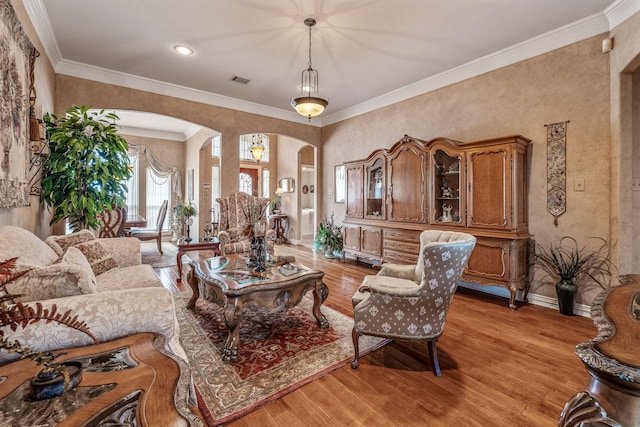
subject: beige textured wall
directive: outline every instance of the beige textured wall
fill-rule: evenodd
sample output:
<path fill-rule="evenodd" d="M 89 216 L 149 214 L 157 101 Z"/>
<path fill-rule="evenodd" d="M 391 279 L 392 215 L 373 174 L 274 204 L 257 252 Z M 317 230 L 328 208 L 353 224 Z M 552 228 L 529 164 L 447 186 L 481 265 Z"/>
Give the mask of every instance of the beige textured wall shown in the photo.
<path fill-rule="evenodd" d="M 320 143 L 320 129 L 312 126 L 219 107 L 147 92 L 85 80 L 63 75 L 56 75 L 56 111 L 62 111 L 72 104 L 91 105 L 96 108 L 121 109 L 152 112 L 177 117 L 222 132 L 222 177 L 238 174 L 239 158 L 238 142 L 240 134 L 263 133 L 285 135 L 305 141 L 317 147 Z M 223 180 L 222 195 L 227 195 L 237 190 L 237 180 Z"/>
<path fill-rule="evenodd" d="M 41 43 L 29 19 L 22 2 L 18 0 L 10 0 L 27 35 L 40 54 L 35 63 L 35 87 L 37 95 L 36 103 L 43 105 L 43 112 L 53 111 L 53 100 L 55 85 L 55 77 L 53 69 Z M 18 208 L 0 208 L 0 225 L 15 225 L 30 230 L 42 238 L 52 234 L 52 229 L 49 225 L 50 215 L 37 196 L 31 196 L 31 206 Z"/>
<path fill-rule="evenodd" d="M 633 232 L 634 224 L 638 222 L 637 213 L 633 208 L 632 176 L 634 172 L 633 153 L 640 148 L 640 140 L 634 138 L 633 128 L 640 118 L 633 115 L 633 72 L 640 67 L 640 12 L 636 14 L 612 30 L 611 35 L 614 39 L 614 47 L 610 54 L 610 100 L 611 146 L 610 159 L 612 167 L 611 182 L 612 193 L 611 204 L 612 208 L 611 229 L 617 245 L 616 261 L 619 266 L 621 274 L 640 273 L 640 265 L 634 262 L 634 252 L 640 250 L 640 236 Z"/>
<path fill-rule="evenodd" d="M 565 235 L 575 236 L 581 241 L 589 236 L 609 237 L 610 211 L 610 165 L 608 161 L 610 132 L 609 125 L 609 55 L 601 53 L 601 39 L 605 36 L 598 36 L 548 53 L 405 101 L 376 111 L 323 128 L 323 213 L 335 211 L 339 219 L 344 218 L 344 204 L 335 204 L 328 191 L 333 184 L 333 167 L 346 161 L 364 158 L 377 147 L 389 148 L 405 134 L 425 140 L 443 136 L 462 141 L 470 141 L 521 133 L 532 140 L 529 203 L 529 229 L 537 242 L 547 246 Z M 546 210 L 546 124 L 569 120 L 567 148 L 567 213 L 560 217 L 558 228 L 554 227 L 552 217 Z M 536 281 L 532 286 L 532 293 L 554 296 L 553 284 Z M 573 183 L 576 178 L 585 178 L 586 191 L 575 193 Z M 593 293 L 577 297 L 577 303 L 590 303 Z"/>

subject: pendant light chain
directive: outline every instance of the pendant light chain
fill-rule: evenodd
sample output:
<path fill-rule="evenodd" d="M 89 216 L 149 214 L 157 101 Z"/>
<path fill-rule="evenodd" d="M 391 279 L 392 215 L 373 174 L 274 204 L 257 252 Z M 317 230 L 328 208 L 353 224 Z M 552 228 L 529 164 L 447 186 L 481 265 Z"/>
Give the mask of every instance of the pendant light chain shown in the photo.
<path fill-rule="evenodd" d="M 311 35 L 312 27 L 310 24 L 309 29 L 309 41 L 308 58 L 309 56 L 308 67 L 310 69 L 312 69 L 312 61 L 311 57 L 312 47 L 312 39 Z"/>

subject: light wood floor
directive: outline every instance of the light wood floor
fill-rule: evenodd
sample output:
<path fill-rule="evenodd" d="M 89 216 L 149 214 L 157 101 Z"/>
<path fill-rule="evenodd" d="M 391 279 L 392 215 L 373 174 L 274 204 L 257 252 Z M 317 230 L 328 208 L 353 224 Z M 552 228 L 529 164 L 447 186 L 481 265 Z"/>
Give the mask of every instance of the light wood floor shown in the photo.
<path fill-rule="evenodd" d="M 582 363 L 574 353 L 574 345 L 596 337 L 596 330 L 590 318 L 562 316 L 555 310 L 532 305 L 520 306 L 515 312 L 509 311 L 506 299 L 460 289 L 454 298 L 443 334 L 438 343 L 438 355 L 442 371 L 440 379 L 433 375 L 424 344 L 419 345 L 394 342 L 361 359 L 359 368 L 354 370 L 347 365 L 251 413 L 229 425 L 234 427 L 259 426 L 368 426 L 554 426 L 567 400 L 587 385 L 587 376 Z M 323 271 L 330 293 L 325 305 L 351 316 L 352 312 L 350 299 L 366 274 L 376 272 L 365 266 L 325 259 L 302 246 L 278 245 L 275 253 L 281 255 L 294 255 L 299 262 Z M 183 285 L 176 286 L 177 268 L 156 269 L 167 288 L 177 292 L 184 289 Z M 211 252 L 188 252 L 189 257 L 210 257 Z"/>

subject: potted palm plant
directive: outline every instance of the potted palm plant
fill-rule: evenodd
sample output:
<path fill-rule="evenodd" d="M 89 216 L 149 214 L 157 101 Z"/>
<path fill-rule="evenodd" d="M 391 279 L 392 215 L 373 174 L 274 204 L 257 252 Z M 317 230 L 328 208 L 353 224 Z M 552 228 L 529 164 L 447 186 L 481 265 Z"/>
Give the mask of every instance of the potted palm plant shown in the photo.
<path fill-rule="evenodd" d="M 575 238 L 567 236 L 560 239 L 559 245 L 546 248 L 537 244 L 534 258 L 534 267 L 545 272 L 551 277 L 557 280 L 555 287 L 558 299 L 560 313 L 566 315 L 573 315 L 574 299 L 578 286 L 586 287 L 596 285 L 605 289 L 609 287 L 615 268 L 610 259 L 610 247 L 606 240 L 598 237 L 590 238 L 596 242 L 595 246 L 579 246 Z"/>
<path fill-rule="evenodd" d="M 127 191 L 126 182 L 131 175 L 127 141 L 117 134 L 116 122 L 119 118 L 117 114 L 91 111 L 91 107 L 74 106 L 67 110 L 65 116 L 59 117 L 47 113 L 44 117 L 49 143 L 49 154 L 43 164 L 41 184 L 41 198 L 53 211 L 50 226 L 62 220 L 68 220 L 73 231 L 84 229 L 97 229 L 101 226 L 100 215 L 106 210 L 124 206 Z"/>
<path fill-rule="evenodd" d="M 319 224 L 319 228 L 314 240 L 314 251 L 323 250 L 325 258 L 334 258 L 337 256 L 342 256 L 343 242 L 342 227 L 335 223 L 333 211 L 329 217 L 325 216 Z"/>

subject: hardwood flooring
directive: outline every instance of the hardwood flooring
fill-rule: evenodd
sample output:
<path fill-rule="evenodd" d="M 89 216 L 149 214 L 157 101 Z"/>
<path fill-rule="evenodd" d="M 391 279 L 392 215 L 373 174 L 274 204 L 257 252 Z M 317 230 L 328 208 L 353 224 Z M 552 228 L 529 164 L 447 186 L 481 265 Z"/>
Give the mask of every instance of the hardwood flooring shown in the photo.
<path fill-rule="evenodd" d="M 588 377 L 582 363 L 574 353 L 575 344 L 595 338 L 597 331 L 591 320 L 580 316 L 562 316 L 555 310 L 533 305 L 523 305 L 513 312 L 508 307 L 508 299 L 460 289 L 453 300 L 444 332 L 438 343 L 438 353 L 442 374 L 440 378 L 433 376 L 425 344 L 394 342 L 360 359 L 360 366 L 355 371 L 347 365 L 263 407 L 228 425 L 234 427 L 280 426 L 284 427 L 307 426 L 555 426 L 567 400 L 587 385 Z M 281 255 L 294 255 L 300 263 L 325 271 L 325 281 L 330 291 L 326 305 L 347 315 L 352 316 L 351 298 L 364 276 L 376 272 L 366 266 L 325 259 L 300 245 L 278 245 L 275 253 Z M 176 284 L 177 267 L 156 269 L 166 287 L 175 292 L 185 289 L 186 284 Z M 209 251 L 187 253 L 192 258 L 213 256 Z"/>

